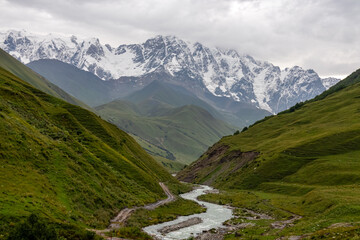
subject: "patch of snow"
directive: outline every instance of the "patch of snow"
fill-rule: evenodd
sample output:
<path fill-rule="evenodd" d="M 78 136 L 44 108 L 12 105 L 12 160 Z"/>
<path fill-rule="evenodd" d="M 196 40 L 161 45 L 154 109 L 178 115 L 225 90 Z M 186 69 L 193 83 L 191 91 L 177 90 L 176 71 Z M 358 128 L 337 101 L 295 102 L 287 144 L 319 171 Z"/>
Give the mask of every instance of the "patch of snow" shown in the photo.
<path fill-rule="evenodd" d="M 287 68 L 281 71 L 280 79 L 280 82 L 283 83 L 284 82 L 286 77 L 287 77 L 289 73 L 288 68 Z"/>
<path fill-rule="evenodd" d="M 223 85 L 219 85 L 221 86 L 219 87 L 222 92 L 226 93 L 227 92 L 227 88 L 222 84 Z"/>
<path fill-rule="evenodd" d="M 273 111 L 269 106 L 267 103 L 266 88 L 265 78 L 266 76 L 266 70 L 263 70 L 254 78 L 253 83 L 253 88 L 256 99 L 260 107 L 261 108 L 271 112 Z"/>
<path fill-rule="evenodd" d="M 166 68 L 173 77 L 174 75 L 174 73 L 179 72 L 182 68 L 182 67 L 179 63 L 175 55 L 172 58 L 171 62 L 170 62 L 166 64 Z"/>
<path fill-rule="evenodd" d="M 208 71 L 203 74 L 203 81 L 206 87 L 210 92 L 216 96 L 219 96 L 215 93 L 217 86 L 218 88 L 218 84 L 212 80 L 213 74 L 214 76 L 214 72 L 213 68 L 208 68 Z"/>
<path fill-rule="evenodd" d="M 105 53 L 105 57 L 101 59 L 102 60 L 98 62 L 94 59 L 96 61 L 92 62 L 95 63 L 106 71 L 110 72 L 115 79 L 119 78 L 122 76 L 140 76 L 146 73 L 141 63 L 135 64 L 133 60 L 135 58 L 135 54 L 129 49 L 125 52 L 121 54 L 117 55 L 113 54 L 105 48 L 104 51 Z"/>

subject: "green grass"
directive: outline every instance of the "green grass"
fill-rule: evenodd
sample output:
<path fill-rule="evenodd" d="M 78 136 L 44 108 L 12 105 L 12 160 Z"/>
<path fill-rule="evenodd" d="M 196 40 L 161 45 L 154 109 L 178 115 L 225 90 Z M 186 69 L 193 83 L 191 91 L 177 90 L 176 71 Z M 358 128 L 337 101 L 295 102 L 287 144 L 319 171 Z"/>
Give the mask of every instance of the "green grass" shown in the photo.
<path fill-rule="evenodd" d="M 304 239 L 315 239 L 313 240 L 322 239 L 334 239 L 338 240 L 349 239 L 356 240 L 360 239 L 360 227 L 358 222 L 355 226 L 347 226 L 335 228 L 326 229 L 315 232 L 316 233 L 309 234 L 309 236 L 305 236 Z"/>
<path fill-rule="evenodd" d="M 207 200 L 220 201 L 233 205 L 245 207 L 271 213 L 271 209 L 295 213 L 304 217 L 293 226 L 277 232 L 267 229 L 269 236 L 280 236 L 301 235 L 307 233 L 311 234 L 339 222 L 359 222 L 360 196 L 358 189 L 360 181 L 360 72 L 357 71 L 340 83 L 314 99 L 298 105 L 293 108 L 278 115 L 267 118 L 255 124 L 245 131 L 237 135 L 223 138 L 206 152 L 200 159 L 178 174 L 179 178 L 190 180 L 196 183 L 207 182 L 228 192 L 218 196 L 206 196 Z M 260 153 L 256 158 L 246 159 L 246 154 L 256 152 Z M 249 235 L 262 235 L 255 229 L 249 231 Z M 252 201 L 241 200 L 240 197 L 252 199 Z M 332 229 L 331 234 L 336 234 L 337 229 Z"/>
<path fill-rule="evenodd" d="M 173 202 L 167 204 L 159 207 L 153 210 L 141 209 L 136 210 L 129 218 L 126 222 L 126 226 L 133 227 L 143 228 L 143 227 L 160 223 L 174 220 L 179 216 L 185 216 L 193 214 L 200 213 L 206 210 L 198 204 L 196 202 L 180 198 L 179 198 Z"/>
<path fill-rule="evenodd" d="M 326 236 L 325 232 L 331 232 L 330 236 L 337 235 L 339 231 L 344 231 L 344 228 L 327 230 L 324 230 L 335 223 L 349 223 L 358 225 L 359 220 L 358 216 L 359 212 L 359 192 L 356 185 L 349 185 L 335 189 L 331 187 L 324 188 L 324 187 L 316 189 L 311 192 L 301 196 L 289 195 L 285 193 L 279 194 L 259 191 L 229 190 L 223 191 L 219 194 L 210 194 L 201 196 L 201 199 L 219 204 L 229 204 L 238 208 L 234 210 L 235 216 L 242 216 L 247 215 L 240 209 L 245 208 L 261 213 L 264 213 L 273 217 L 273 220 L 247 220 L 240 217 L 236 217 L 228 222 L 234 224 L 247 222 L 251 222 L 256 225 L 248 229 L 237 231 L 246 239 L 273 239 L 285 236 L 303 235 L 316 236 L 318 237 L 313 239 L 322 239 L 318 236 Z M 290 226 L 282 230 L 274 229 L 269 225 L 276 221 L 285 220 L 290 218 L 293 212 L 304 217 L 296 221 L 294 226 Z M 236 239 L 234 233 L 229 235 L 226 239 Z"/>
<path fill-rule="evenodd" d="M 30 216 L 16 224 L 10 233 L 9 232 L 8 240 L 31 239 L 42 239 L 51 240 L 58 239 L 62 240 L 67 239 L 90 240 L 98 240 L 103 238 L 97 236 L 94 232 L 90 232 L 80 228 L 78 226 L 70 224 L 62 224 L 60 225 L 40 217 L 35 214 L 31 214 Z"/>
<path fill-rule="evenodd" d="M 220 194 L 209 194 L 203 195 L 198 198 L 201 200 L 206 201 L 222 205 L 229 204 L 240 209 L 234 209 L 234 214 L 237 215 L 244 212 L 239 208 L 244 208 L 252 210 L 260 213 L 264 213 L 276 219 L 280 219 L 287 218 L 292 215 L 288 213 L 288 212 L 274 206 L 257 192 L 251 192 L 243 190 L 229 190 L 225 191 L 221 191 Z"/>
<path fill-rule="evenodd" d="M 0 172 L 0 234 L 2 239 L 25 217 L 34 213 L 57 227 L 58 232 L 65 236 L 71 232 L 74 227 L 83 231 L 87 228 L 104 228 L 112 218 L 121 208 L 149 203 L 166 197 L 157 182 L 161 181 L 166 182 L 179 191 L 187 186 L 182 186 L 163 168 L 140 147 L 133 138 L 113 125 L 103 120 L 91 112 L 48 95 L 26 83 L 4 69 L 0 68 L 0 157 L 1 161 Z"/>
<path fill-rule="evenodd" d="M 186 167 L 186 164 L 181 163 L 173 160 L 170 160 L 161 156 L 155 156 L 153 154 L 153 158 L 161 165 L 166 169 L 172 174 L 175 174 L 180 171 Z M 151 155 L 150 152 L 149 154 Z"/>
<path fill-rule="evenodd" d="M 110 235 L 114 237 L 118 237 L 125 238 L 135 240 L 152 240 L 153 238 L 141 230 L 141 228 L 133 227 L 122 227 Z"/>
<path fill-rule="evenodd" d="M 126 221 L 124 225 L 118 230 L 112 231 L 109 236 L 129 238 L 132 239 L 152 239 L 145 233 L 141 229 L 147 226 L 164 222 L 173 220 L 180 216 L 184 216 L 203 212 L 206 210 L 194 201 L 186 200 L 181 198 L 177 198 L 176 200 L 165 205 L 159 207 L 153 210 L 139 209 L 134 212 Z M 184 184 L 180 185 L 175 183 L 168 183 L 169 190 L 173 193 L 177 195 L 187 192 L 191 191 L 193 188 L 192 184 Z"/>
<path fill-rule="evenodd" d="M 185 167 L 185 164 L 178 162 L 175 157 L 172 153 L 165 149 L 155 145 L 137 136 L 133 135 L 131 135 L 138 143 L 148 154 L 152 155 L 155 160 L 166 169 L 171 173 L 175 173 L 180 171 L 181 170 Z"/>
<path fill-rule="evenodd" d="M 260 192 L 256 192 L 240 190 L 229 190 L 227 191 L 221 191 L 220 194 L 209 194 L 200 196 L 201 200 L 212 202 L 218 204 L 228 204 L 237 208 L 232 211 L 235 217 L 232 219 L 227 221 L 227 224 L 235 225 L 245 223 L 253 223 L 253 226 L 237 230 L 232 233 L 227 235 L 224 239 L 275 239 L 281 236 L 278 230 L 271 228 L 270 224 L 276 221 L 289 219 L 293 215 L 285 210 L 274 205 L 269 195 L 265 196 Z M 250 220 L 243 218 L 243 216 L 253 216 L 242 209 L 244 208 L 249 209 L 259 213 L 267 214 L 274 219 Z M 271 194 L 271 198 L 275 198 L 279 195 Z"/>

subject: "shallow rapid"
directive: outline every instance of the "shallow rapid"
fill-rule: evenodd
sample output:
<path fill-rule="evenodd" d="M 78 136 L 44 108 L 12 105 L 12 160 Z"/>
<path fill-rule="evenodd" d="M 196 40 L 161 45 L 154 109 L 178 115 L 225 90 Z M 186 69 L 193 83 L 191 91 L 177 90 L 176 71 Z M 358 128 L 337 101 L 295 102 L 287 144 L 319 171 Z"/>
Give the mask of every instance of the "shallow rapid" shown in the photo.
<path fill-rule="evenodd" d="M 193 236 L 196 236 L 204 231 L 214 228 L 222 227 L 222 223 L 232 218 L 232 210 L 225 206 L 206 202 L 197 200 L 197 197 L 204 194 L 208 191 L 213 189 L 208 186 L 202 185 L 196 189 L 188 193 L 180 195 L 182 198 L 195 201 L 200 204 L 206 207 L 207 209 L 206 213 L 195 214 L 187 216 L 182 216 L 172 221 L 146 227 L 143 230 L 149 234 L 156 237 L 158 239 L 168 240 L 179 239 L 186 239 Z M 187 220 L 196 217 L 201 218 L 202 222 L 192 226 L 187 227 L 168 233 L 164 235 L 158 231 L 166 226 L 174 225 Z"/>

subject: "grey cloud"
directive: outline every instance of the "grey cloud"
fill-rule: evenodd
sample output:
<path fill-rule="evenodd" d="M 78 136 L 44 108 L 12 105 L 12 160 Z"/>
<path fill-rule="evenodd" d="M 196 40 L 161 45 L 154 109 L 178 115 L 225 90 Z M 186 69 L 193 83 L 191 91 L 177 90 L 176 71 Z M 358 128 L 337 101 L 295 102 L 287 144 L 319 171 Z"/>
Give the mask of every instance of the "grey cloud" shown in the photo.
<path fill-rule="evenodd" d="M 237 49 L 241 53 L 252 55 L 256 58 L 270 61 L 283 67 L 297 65 L 312 68 L 322 75 L 346 75 L 360 66 L 360 48 L 358 43 L 360 38 L 360 29 L 357 24 L 360 20 L 360 1 L 354 0 L 237 0 L 144 0 L 121 1 L 109 0 L 102 1 L 92 0 L 68 0 L 58 1 L 36 0 L 0 0 L 0 7 L 7 10 L 4 15 L 0 17 L 0 28 L 25 28 L 30 31 L 45 32 L 59 32 L 78 35 L 99 37 L 103 42 L 108 42 L 114 45 L 125 43 L 142 41 L 157 34 L 165 34 L 176 35 L 187 40 L 203 42 L 208 45 Z"/>

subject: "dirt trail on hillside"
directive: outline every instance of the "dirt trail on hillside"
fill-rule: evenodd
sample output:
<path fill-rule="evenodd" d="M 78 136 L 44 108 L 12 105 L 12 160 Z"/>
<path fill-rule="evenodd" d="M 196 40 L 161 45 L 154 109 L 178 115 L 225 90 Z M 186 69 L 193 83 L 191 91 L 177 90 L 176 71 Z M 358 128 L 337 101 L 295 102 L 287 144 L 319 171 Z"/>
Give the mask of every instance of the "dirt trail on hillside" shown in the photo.
<path fill-rule="evenodd" d="M 175 196 L 172 194 L 168 188 L 164 183 L 160 182 L 159 184 L 162 188 L 167 196 L 167 199 L 161 200 L 152 204 L 149 204 L 143 207 L 144 208 L 148 210 L 152 210 L 162 205 L 166 204 L 175 200 Z"/>
<path fill-rule="evenodd" d="M 173 195 L 165 184 L 161 182 L 159 182 L 159 184 L 167 196 L 167 198 L 162 200 L 157 201 L 157 202 L 146 205 L 142 207 L 126 208 L 121 210 L 117 215 L 117 216 L 110 221 L 110 225 L 106 229 L 100 230 L 93 229 L 89 229 L 87 230 L 92 231 L 106 239 L 110 240 L 122 240 L 122 238 L 110 237 L 106 237 L 105 233 L 110 232 L 113 230 L 120 228 L 122 224 L 126 221 L 135 210 L 143 208 L 148 210 L 152 210 L 158 207 L 173 201 L 177 198 Z"/>

